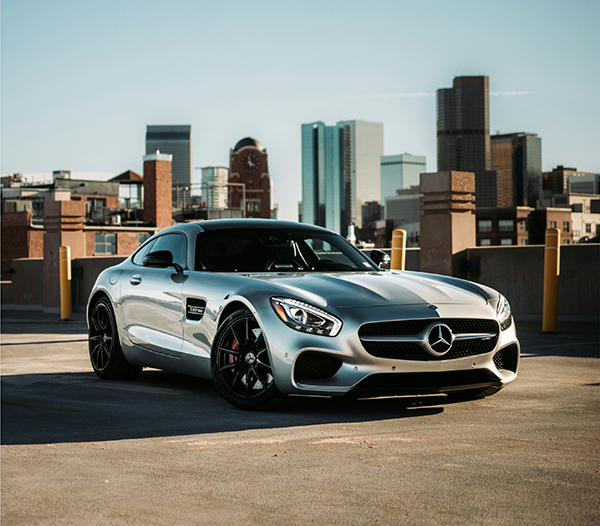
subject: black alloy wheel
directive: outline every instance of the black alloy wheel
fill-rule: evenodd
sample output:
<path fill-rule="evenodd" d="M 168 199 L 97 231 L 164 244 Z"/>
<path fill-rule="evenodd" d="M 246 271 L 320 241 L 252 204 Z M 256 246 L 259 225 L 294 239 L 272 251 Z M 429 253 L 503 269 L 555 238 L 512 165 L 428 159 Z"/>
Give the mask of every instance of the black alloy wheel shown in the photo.
<path fill-rule="evenodd" d="M 119 340 L 115 318 L 109 300 L 105 297 L 101 297 L 94 305 L 91 311 L 89 322 L 89 353 L 92 366 L 96 374 L 101 378 L 109 379 L 136 377 L 143 368 L 129 364 L 122 352 Z"/>
<path fill-rule="evenodd" d="M 211 363 L 213 379 L 221 395 L 231 404 L 242 409 L 272 409 L 287 401 L 288 397 L 279 392 L 275 385 L 270 359 L 264 335 L 257 321 L 249 311 L 243 309 L 235 312 L 227 318 L 218 331 L 214 342 Z"/>

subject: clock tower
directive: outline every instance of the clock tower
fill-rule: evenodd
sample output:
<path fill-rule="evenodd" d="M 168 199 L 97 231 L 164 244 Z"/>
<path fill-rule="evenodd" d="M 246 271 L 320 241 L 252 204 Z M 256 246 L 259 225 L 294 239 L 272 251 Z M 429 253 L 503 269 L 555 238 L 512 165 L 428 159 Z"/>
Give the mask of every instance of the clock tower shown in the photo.
<path fill-rule="evenodd" d="M 258 141 L 249 137 L 240 140 L 230 152 L 229 183 L 237 183 L 229 187 L 229 208 L 243 208 L 245 203 L 244 217 L 251 218 L 270 218 L 271 213 L 270 180 L 267 159 L 267 151 Z"/>

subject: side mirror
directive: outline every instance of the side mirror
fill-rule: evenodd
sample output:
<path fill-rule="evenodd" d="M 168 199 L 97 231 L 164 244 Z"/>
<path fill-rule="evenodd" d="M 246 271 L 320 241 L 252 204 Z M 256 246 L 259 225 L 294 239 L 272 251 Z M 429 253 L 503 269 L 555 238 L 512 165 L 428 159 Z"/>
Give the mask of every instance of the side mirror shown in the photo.
<path fill-rule="evenodd" d="M 379 268 L 383 269 L 387 268 L 388 270 L 391 261 L 391 257 L 385 252 L 381 250 L 372 250 L 370 253 L 370 258 Z"/>
<path fill-rule="evenodd" d="M 173 262 L 173 256 L 171 252 L 167 250 L 158 250 L 160 251 L 151 252 L 145 256 L 143 262 L 143 266 L 150 267 L 159 268 L 163 268 L 174 267 L 178 272 L 182 270 L 181 266 Z"/>

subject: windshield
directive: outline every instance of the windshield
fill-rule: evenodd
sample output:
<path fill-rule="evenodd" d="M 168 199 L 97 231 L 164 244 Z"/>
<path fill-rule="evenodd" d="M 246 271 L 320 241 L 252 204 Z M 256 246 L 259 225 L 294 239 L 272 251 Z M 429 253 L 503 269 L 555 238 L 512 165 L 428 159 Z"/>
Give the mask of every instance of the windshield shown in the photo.
<path fill-rule="evenodd" d="M 274 229 L 261 229 L 218 230 L 199 233 L 196 240 L 196 248 L 195 269 L 201 271 L 224 272 L 288 272 L 351 271 L 380 270 L 351 244 L 336 234 L 328 232 Z"/>

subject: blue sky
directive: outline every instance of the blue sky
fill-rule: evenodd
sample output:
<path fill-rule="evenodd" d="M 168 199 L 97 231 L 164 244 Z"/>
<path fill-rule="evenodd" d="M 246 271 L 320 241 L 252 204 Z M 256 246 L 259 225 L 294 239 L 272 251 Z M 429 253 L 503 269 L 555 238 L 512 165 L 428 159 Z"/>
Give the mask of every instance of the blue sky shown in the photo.
<path fill-rule="evenodd" d="M 141 174 L 146 124 L 191 124 L 193 132 L 193 166 L 228 166 L 229 151 L 241 137 L 254 136 L 267 148 L 275 202 L 280 204 L 280 219 L 296 219 L 301 192 L 300 124 L 320 120 L 330 125 L 340 120 L 363 119 L 384 123 L 384 154 L 409 153 L 426 156 L 428 171 L 436 171 L 435 90 L 451 86 L 454 76 L 487 74 L 490 78 L 491 132 L 532 132 L 541 135 L 544 171 L 561 164 L 600 173 L 600 0 L 546 1 L 397 0 L 393 1 L 256 1 L 52 0 L 2 0 L 2 121 L 1 174 L 20 172 L 27 177 L 49 175 L 56 169 L 71 169 L 74 177 L 85 175 L 106 178 L 130 169 Z"/>

